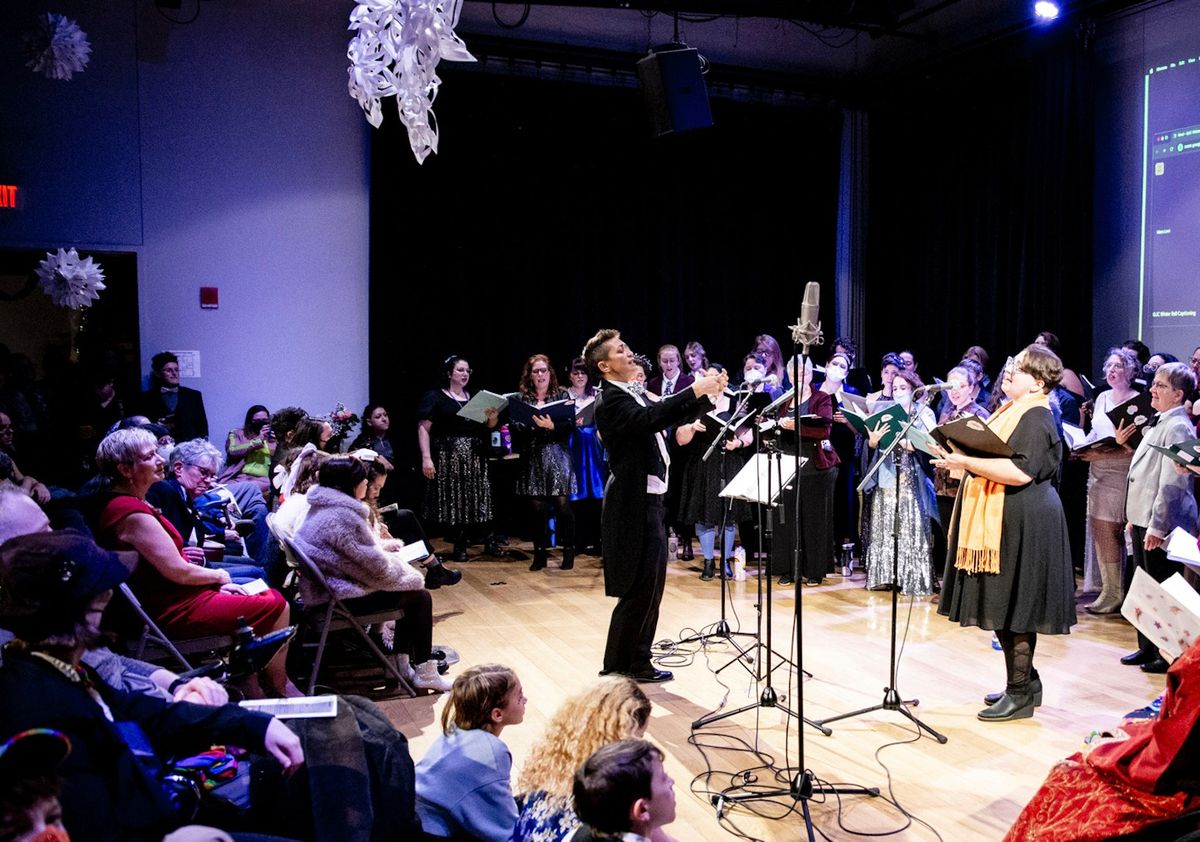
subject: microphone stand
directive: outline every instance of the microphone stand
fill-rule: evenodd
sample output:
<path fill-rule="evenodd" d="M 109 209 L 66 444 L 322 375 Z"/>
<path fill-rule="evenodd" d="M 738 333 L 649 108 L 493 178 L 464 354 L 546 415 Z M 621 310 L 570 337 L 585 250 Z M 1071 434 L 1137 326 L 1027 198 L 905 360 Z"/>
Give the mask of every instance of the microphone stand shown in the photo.
<path fill-rule="evenodd" d="M 805 825 L 808 842 L 816 842 L 809 803 L 813 796 L 816 776 L 805 764 L 804 733 L 802 726 L 797 731 L 798 742 L 797 771 L 790 781 L 788 788 L 737 795 L 714 796 L 713 801 L 720 818 L 727 803 L 747 802 L 787 796 L 800 803 Z M 801 596 L 802 592 L 801 577 L 796 575 L 794 584 L 795 598 L 794 602 L 796 637 L 797 679 L 797 717 L 821 731 L 827 736 L 833 732 L 820 721 L 807 720 L 803 715 L 802 675 L 809 675 L 803 668 Z M 803 464 L 799 451 L 800 430 L 799 401 L 793 400 L 791 410 L 797 436 L 798 445 L 794 457 L 796 461 L 796 474 L 793 479 L 796 496 L 794 510 L 793 527 L 799 530 L 800 518 L 800 469 Z M 821 794 L 880 796 L 879 788 L 851 785 L 835 786 L 821 784 Z M 801 366 L 807 361 L 811 339 L 803 343 L 803 351 L 795 356 L 801 356 Z M 794 346 L 802 340 L 796 335 L 799 325 L 793 330 Z M 798 371 L 797 380 L 803 380 L 803 374 Z M 799 548 L 799 536 L 795 546 Z M 772 576 L 768 575 L 768 587 Z M 798 394 L 803 394 L 802 387 Z"/>
<path fill-rule="evenodd" d="M 883 701 L 879 704 L 835 716 L 822 720 L 821 724 L 832 722 L 879 710 L 897 711 L 935 738 L 941 744 L 945 744 L 948 738 L 924 723 L 908 709 L 919 704 L 918 699 L 902 700 L 897 687 L 897 659 L 896 650 L 899 584 L 898 578 L 900 499 L 901 492 L 900 477 L 900 454 L 896 451 L 928 403 L 931 393 L 927 392 L 922 398 L 914 403 L 914 408 L 901 431 L 884 450 L 858 486 L 860 492 L 888 458 L 893 456 L 896 469 L 896 483 L 893 514 L 892 538 L 893 548 L 891 595 L 890 660 L 888 685 L 884 689 Z"/>
<path fill-rule="evenodd" d="M 725 550 L 724 536 L 729 512 L 733 503 L 731 499 L 724 508 L 717 538 L 721 545 L 719 575 L 720 579 L 720 617 L 713 632 L 696 635 L 683 639 L 681 643 L 706 642 L 711 639 L 722 639 L 728 641 L 737 652 L 735 658 L 716 670 L 717 674 L 734 662 L 745 663 L 744 659 L 750 649 L 741 647 L 732 639 L 734 635 L 757 637 L 754 633 L 731 630 L 726 615 L 728 579 L 727 570 L 728 560 Z M 735 420 L 740 423 L 745 419 L 740 417 L 750 401 L 753 392 L 746 392 L 718 431 L 701 459 L 702 463 L 707 461 L 719 445 L 723 443 Z M 726 450 L 722 447 L 720 454 L 720 484 L 723 489 L 726 482 Z"/>

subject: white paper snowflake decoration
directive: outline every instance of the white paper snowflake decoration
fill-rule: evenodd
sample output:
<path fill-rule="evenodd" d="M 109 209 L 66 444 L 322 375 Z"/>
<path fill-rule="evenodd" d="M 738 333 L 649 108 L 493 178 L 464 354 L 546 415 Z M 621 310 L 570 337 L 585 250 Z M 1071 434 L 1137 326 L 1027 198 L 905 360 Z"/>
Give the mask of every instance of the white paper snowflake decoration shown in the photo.
<path fill-rule="evenodd" d="M 90 257 L 81 260 L 75 248 L 67 250 L 61 248 L 55 253 L 47 252 L 46 258 L 41 261 L 36 272 L 44 292 L 49 295 L 56 305 L 74 310 L 89 307 L 99 296 L 99 292 L 105 289 L 103 268 Z"/>
<path fill-rule="evenodd" d="M 46 13 L 38 17 L 36 28 L 24 35 L 24 54 L 27 66 L 37 73 L 42 73 L 48 78 L 58 80 L 70 80 L 73 74 L 84 70 L 89 60 L 91 47 L 85 34 L 74 21 L 60 14 Z"/>
<path fill-rule="evenodd" d="M 435 71 L 440 60 L 475 61 L 463 42 L 453 31 L 461 11 L 461 0 L 365 0 L 351 12 L 349 29 L 356 31 L 348 46 L 350 95 L 358 101 L 371 125 L 377 128 L 382 124 L 381 98 L 395 96 L 401 120 L 407 128 L 413 153 L 419 163 L 437 149 L 438 135 L 432 105 L 441 82 Z"/>

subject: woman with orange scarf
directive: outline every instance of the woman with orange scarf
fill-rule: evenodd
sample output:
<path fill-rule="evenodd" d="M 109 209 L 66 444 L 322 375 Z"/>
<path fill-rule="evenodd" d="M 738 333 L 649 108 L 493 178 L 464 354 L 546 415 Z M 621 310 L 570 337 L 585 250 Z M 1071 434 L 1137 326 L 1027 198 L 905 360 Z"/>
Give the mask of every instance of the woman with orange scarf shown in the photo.
<path fill-rule="evenodd" d="M 1005 657 L 1007 681 L 1005 692 L 985 695 L 986 708 L 977 715 L 983 721 L 1003 721 L 1031 717 L 1042 699 L 1042 683 L 1032 663 L 1038 634 L 1066 634 L 1075 623 L 1074 582 L 1065 521 L 1059 497 L 1053 485 L 1061 458 L 1061 441 L 1047 397 L 1061 379 L 1062 363 L 1050 349 L 1033 344 L 1022 351 L 1004 372 L 1001 387 L 1009 400 L 986 423 L 1014 452 L 1010 458 L 987 458 L 968 455 L 951 446 L 951 452 L 943 451 L 933 465 L 965 472 L 948 537 L 947 570 L 939 612 L 964 625 L 996 631 Z"/>

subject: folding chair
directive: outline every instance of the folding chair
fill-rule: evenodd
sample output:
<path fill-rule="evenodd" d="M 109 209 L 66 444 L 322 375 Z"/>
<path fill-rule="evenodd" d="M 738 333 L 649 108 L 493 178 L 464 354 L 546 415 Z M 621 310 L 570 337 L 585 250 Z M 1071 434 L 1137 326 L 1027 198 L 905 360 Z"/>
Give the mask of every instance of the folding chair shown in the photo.
<path fill-rule="evenodd" d="M 382 651 L 366 632 L 364 627 L 402 618 L 405 612 L 399 608 L 363 614 L 354 613 L 335 595 L 321 571 L 294 542 L 289 536 L 279 535 L 288 563 L 297 568 L 300 576 L 309 581 L 315 590 L 327 596 L 327 601 L 314 605 L 301 606 L 304 622 L 320 633 L 317 643 L 306 642 L 301 645 L 309 648 L 316 647 L 307 693 L 312 696 L 330 632 L 350 629 L 356 633 L 371 655 L 396 681 L 401 692 L 414 697 L 415 691 L 398 669 L 395 660 Z"/>
<path fill-rule="evenodd" d="M 213 655 L 228 650 L 234 643 L 234 632 L 224 635 L 212 635 L 188 639 L 173 640 L 167 636 L 149 615 L 126 583 L 120 583 L 119 590 L 143 626 L 136 640 L 127 643 L 126 648 L 130 655 L 139 660 L 154 662 L 172 659 L 179 665 L 181 673 L 194 669 L 184 654 L 199 655 Z"/>

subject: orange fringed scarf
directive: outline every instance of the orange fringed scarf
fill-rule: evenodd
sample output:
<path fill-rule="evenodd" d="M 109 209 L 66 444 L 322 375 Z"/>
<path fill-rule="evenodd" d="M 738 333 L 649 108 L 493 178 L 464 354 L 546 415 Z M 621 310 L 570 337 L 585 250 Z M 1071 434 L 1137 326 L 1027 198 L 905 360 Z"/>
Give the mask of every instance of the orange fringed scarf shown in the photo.
<path fill-rule="evenodd" d="M 1005 491 L 1004 484 L 969 474 L 963 482 L 958 503 L 961 513 L 958 530 L 958 540 L 955 567 L 968 573 L 998 573 L 1000 566 L 1000 551 Z M 997 436 L 1007 442 L 1023 416 L 1030 408 L 1050 406 L 1048 395 L 1038 392 L 1010 402 L 1002 406 L 986 423 Z"/>

